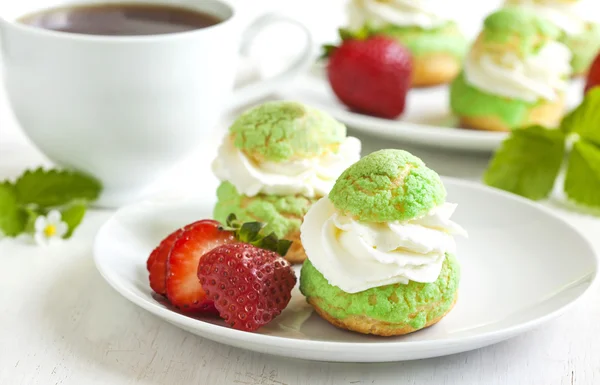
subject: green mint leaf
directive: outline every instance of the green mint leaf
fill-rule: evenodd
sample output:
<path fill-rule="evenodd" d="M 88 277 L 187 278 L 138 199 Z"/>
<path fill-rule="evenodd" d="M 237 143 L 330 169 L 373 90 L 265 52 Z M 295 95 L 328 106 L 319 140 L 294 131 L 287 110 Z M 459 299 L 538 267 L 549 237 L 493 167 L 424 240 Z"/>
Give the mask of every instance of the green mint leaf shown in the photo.
<path fill-rule="evenodd" d="M 226 220 L 226 225 L 233 228 L 234 224 L 237 219 L 235 214 L 234 213 L 230 213 L 232 214 L 229 214 Z"/>
<path fill-rule="evenodd" d="M 86 206 L 85 202 L 79 201 L 81 202 L 76 202 L 62 209 L 61 210 L 62 219 L 68 226 L 68 231 L 63 238 L 70 238 L 75 230 L 79 225 L 83 219 L 85 215 L 86 211 Z"/>
<path fill-rule="evenodd" d="M 63 205 L 67 204 L 75 200 L 79 200 L 94 201 L 98 196 L 101 190 L 101 186 L 98 181 L 81 173 L 70 171 L 46 170 L 39 168 L 33 171 L 27 170 L 15 183 L 15 187 L 19 203 L 23 205 L 34 204 L 44 208 Z"/>
<path fill-rule="evenodd" d="M 562 131 L 549 129 L 539 126 L 534 126 L 515 130 L 503 143 L 492 159 L 484 176 L 484 182 L 489 185 L 535 200 L 546 198 L 550 194 L 564 158 L 566 136 Z"/>
<path fill-rule="evenodd" d="M 328 44 L 327 44 L 322 46 L 322 53 L 320 57 L 320 59 L 325 59 L 329 58 L 338 47 L 336 45 Z"/>
<path fill-rule="evenodd" d="M 277 249 L 278 239 L 274 233 L 270 233 L 270 234 L 262 238 L 258 239 L 251 243 L 253 245 L 261 248 L 264 249 L 277 252 Z"/>
<path fill-rule="evenodd" d="M 251 243 L 259 239 L 261 229 L 263 228 L 263 224 L 259 222 L 245 222 L 241 227 L 238 234 L 238 237 L 241 242 Z"/>
<path fill-rule="evenodd" d="M 239 231 L 239 230 L 241 226 L 240 221 L 238 221 L 236 216 L 234 213 L 230 213 L 232 214 L 229 214 L 226 220 L 226 226 L 231 230 L 235 231 Z"/>
<path fill-rule="evenodd" d="M 8 183 L 0 183 L 0 233 L 9 236 L 16 236 L 23 232 L 27 223 L 27 214 L 19 205 L 17 199 L 17 194 L 14 186 Z"/>
<path fill-rule="evenodd" d="M 35 233 L 35 222 L 38 216 L 41 215 L 45 215 L 45 213 L 41 213 L 34 209 L 34 208 L 25 206 L 23 209 L 25 213 L 27 219 L 26 220 L 26 224 L 24 228 L 23 232 L 32 234 Z"/>
<path fill-rule="evenodd" d="M 348 29 L 343 28 L 339 28 L 338 31 L 339 36 L 342 41 L 352 39 L 354 39 L 354 34 Z"/>
<path fill-rule="evenodd" d="M 560 126 L 561 131 L 567 134 L 571 133 L 576 124 L 575 118 L 577 117 L 578 112 L 577 112 L 579 107 L 581 107 L 581 103 L 578 107 L 571 111 L 563 117 L 561 121 Z"/>
<path fill-rule="evenodd" d="M 600 208 L 600 147 L 590 142 L 580 140 L 574 144 L 573 148 L 570 155 L 565 179 L 564 190 L 568 198 L 579 204 L 596 208 Z"/>
<path fill-rule="evenodd" d="M 354 38 L 360 40 L 365 40 L 369 38 L 371 34 L 371 33 L 370 29 L 368 25 L 364 25 L 363 27 L 354 33 Z"/>
<path fill-rule="evenodd" d="M 292 244 L 292 241 L 283 239 L 281 240 L 279 240 L 277 247 L 277 253 L 283 257 L 287 254 L 288 251 Z"/>
<path fill-rule="evenodd" d="M 356 30 L 352 30 L 344 28 L 337 29 L 339 36 L 342 41 L 349 40 L 365 40 L 372 36 L 374 33 L 373 29 L 367 24 L 360 28 L 360 29 Z"/>
<path fill-rule="evenodd" d="M 564 117 L 561 123 L 561 130 L 566 133 L 575 133 L 584 138 L 600 146 L 600 87 L 596 87 L 589 91 L 586 95 L 583 102 L 579 106 Z"/>

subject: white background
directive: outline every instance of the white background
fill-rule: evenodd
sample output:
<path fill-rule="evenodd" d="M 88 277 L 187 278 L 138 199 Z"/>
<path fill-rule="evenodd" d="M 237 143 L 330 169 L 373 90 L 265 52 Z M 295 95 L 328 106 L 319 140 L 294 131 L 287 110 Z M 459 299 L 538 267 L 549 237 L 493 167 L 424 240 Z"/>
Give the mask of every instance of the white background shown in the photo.
<path fill-rule="evenodd" d="M 600 383 L 600 296 L 597 289 L 567 314 L 535 331 L 494 346 L 454 356 L 412 362 L 381 364 L 343 364 L 310 362 L 279 358 L 228 347 L 196 337 L 159 320 L 128 302 L 109 287 L 95 270 L 91 256 L 91 242 L 98 227 L 111 215 L 110 211 L 90 212 L 72 240 L 67 243 L 44 249 L 10 240 L 0 240 L 0 385 L 104 385 L 250 384 L 255 385 L 330 384 L 515 385 L 592 385 Z M 21 134 L 8 109 L 4 94 L 0 92 L 0 179 L 16 175 L 26 167 L 37 166 L 46 161 Z M 433 149 L 411 148 L 402 144 L 361 136 L 365 147 L 363 155 L 379 148 L 394 146 L 410 150 L 442 174 L 478 180 L 488 160 L 487 156 L 441 152 Z M 336 25 L 344 19 L 340 0 L 309 0 L 281 1 L 271 0 L 269 4 L 299 18 L 309 25 L 320 41 L 334 40 Z M 226 124 L 233 116 L 228 115 L 202 148 L 163 183 L 165 187 L 187 188 L 190 193 L 212 195 L 216 181 L 207 172 L 210 159 Z M 562 211 L 559 202 L 551 202 L 558 212 L 575 225 L 600 249 L 600 220 L 586 215 Z M 465 0 L 446 3 L 457 13 L 474 21 L 471 25 L 478 26 L 481 11 L 497 2 Z M 279 32 L 277 42 L 284 47 L 273 49 L 274 38 L 270 37 L 257 45 L 256 52 L 263 55 L 293 53 L 294 36 Z M 245 4 L 255 13 L 259 13 L 265 2 L 245 0 Z M 8 0 L 1 0 L 0 11 L 8 6 Z"/>

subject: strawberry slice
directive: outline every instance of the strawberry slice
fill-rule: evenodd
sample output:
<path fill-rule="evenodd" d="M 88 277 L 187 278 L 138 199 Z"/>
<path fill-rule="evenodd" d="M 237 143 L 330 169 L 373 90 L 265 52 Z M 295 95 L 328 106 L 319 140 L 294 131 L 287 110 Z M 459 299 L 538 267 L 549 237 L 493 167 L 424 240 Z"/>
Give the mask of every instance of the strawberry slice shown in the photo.
<path fill-rule="evenodd" d="M 162 295 L 166 295 L 166 278 L 167 270 L 166 265 L 168 256 L 174 243 L 184 230 L 194 225 L 199 222 L 195 222 L 188 225 L 183 228 L 179 228 L 165 238 L 151 253 L 147 261 L 147 269 L 149 272 L 149 279 L 151 288 L 158 294 Z"/>
<path fill-rule="evenodd" d="M 225 230 L 218 221 L 210 220 L 202 220 L 184 228 L 175 241 L 168 256 L 166 265 L 167 269 L 166 280 L 166 295 L 172 305 L 185 312 L 193 312 L 214 310 L 213 301 L 208 299 L 201 285 L 197 274 L 199 262 L 203 255 L 220 245 L 237 242 L 233 231 Z M 154 266 L 159 261 L 157 257 Z"/>
<path fill-rule="evenodd" d="M 157 252 L 159 247 L 156 247 L 149 256 L 146 263 L 147 270 L 150 272 L 152 266 L 156 258 Z"/>
<path fill-rule="evenodd" d="M 166 285 L 167 263 L 167 259 L 172 247 L 176 240 L 182 233 L 184 229 L 178 229 L 165 238 L 152 252 L 149 257 L 147 263 L 147 268 L 149 272 L 149 279 L 152 290 L 158 294 L 162 295 L 166 295 Z"/>

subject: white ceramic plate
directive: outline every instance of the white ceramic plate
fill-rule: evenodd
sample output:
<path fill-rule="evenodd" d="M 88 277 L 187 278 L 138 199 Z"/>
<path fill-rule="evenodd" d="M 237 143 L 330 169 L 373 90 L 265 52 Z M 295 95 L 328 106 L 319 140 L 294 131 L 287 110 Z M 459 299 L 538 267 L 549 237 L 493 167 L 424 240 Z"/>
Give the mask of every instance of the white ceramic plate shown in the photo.
<path fill-rule="evenodd" d="M 350 127 L 365 133 L 403 142 L 431 147 L 454 149 L 467 151 L 490 152 L 497 148 L 507 134 L 499 132 L 489 132 L 469 129 L 459 128 L 457 119 L 451 113 L 449 107 L 448 86 L 442 86 L 409 90 L 405 112 L 402 117 L 396 120 L 378 118 L 351 112 L 337 100 L 330 88 L 322 69 L 316 65 L 312 71 L 295 80 L 293 85 L 278 92 L 280 98 L 300 101 L 329 112 L 333 116 Z M 583 86 L 583 80 L 574 80 L 569 89 L 567 98 L 569 107 L 572 108 L 580 103 Z"/>
<path fill-rule="evenodd" d="M 177 313 L 153 296 L 148 284 L 145 264 L 147 256 L 163 237 L 175 228 L 201 218 L 210 217 L 212 202 L 192 201 L 141 203 L 121 209 L 99 230 L 94 247 L 96 266 L 107 282 L 126 298 L 164 320 L 200 336 L 233 346 L 276 355 L 327 361 L 373 362 L 408 360 L 446 355 L 478 348 L 504 340 L 530 329 L 560 314 L 591 287 L 597 277 L 598 263 L 590 245 L 575 229 L 542 207 L 515 196 L 472 183 L 445 179 L 450 201 L 459 204 L 454 219 L 469 231 L 469 239 L 458 239 L 458 257 L 462 265 L 462 276 L 459 299 L 453 311 L 437 325 L 403 337 L 385 338 L 362 335 L 336 329 L 314 313 L 297 290 L 286 310 L 270 324 L 255 333 L 233 330 L 214 318 L 188 316 Z"/>

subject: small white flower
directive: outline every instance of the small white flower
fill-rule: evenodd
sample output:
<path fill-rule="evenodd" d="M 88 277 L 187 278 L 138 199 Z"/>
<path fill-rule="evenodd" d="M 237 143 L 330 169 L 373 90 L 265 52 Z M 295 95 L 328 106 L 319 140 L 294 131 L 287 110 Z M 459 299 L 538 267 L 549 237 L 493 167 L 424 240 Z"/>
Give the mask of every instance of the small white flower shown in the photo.
<path fill-rule="evenodd" d="M 47 216 L 40 215 L 36 218 L 35 225 L 35 233 L 34 238 L 37 244 L 42 245 L 46 245 L 55 240 L 60 239 L 68 232 L 68 225 L 61 220 L 61 213 L 56 210 L 51 210 Z"/>

